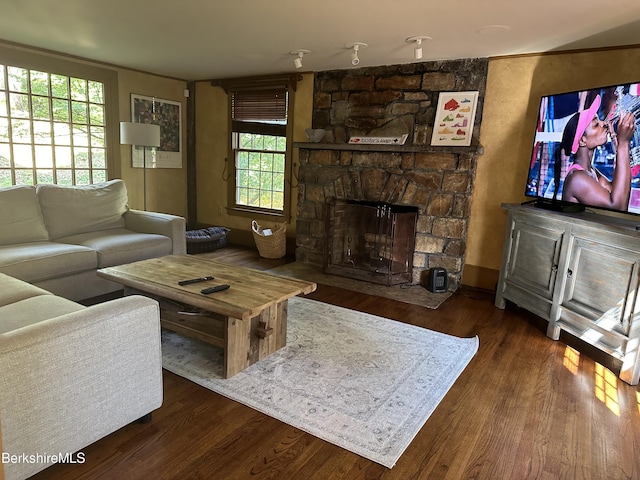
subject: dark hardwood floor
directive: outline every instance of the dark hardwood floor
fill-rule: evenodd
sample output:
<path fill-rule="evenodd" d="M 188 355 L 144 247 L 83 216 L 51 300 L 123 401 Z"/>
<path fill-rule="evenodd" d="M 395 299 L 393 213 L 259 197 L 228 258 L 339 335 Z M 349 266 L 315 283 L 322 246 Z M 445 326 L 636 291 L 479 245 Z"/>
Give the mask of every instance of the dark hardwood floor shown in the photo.
<path fill-rule="evenodd" d="M 435 310 L 322 285 L 310 298 L 395 319 L 461 337 L 479 335 L 480 349 L 392 470 L 390 470 L 164 371 L 165 400 L 149 424 L 131 424 L 84 449 L 87 461 L 81 465 L 55 465 L 32 478 L 41 479 L 196 479 L 239 480 L 411 479 L 455 480 L 466 479 L 582 479 L 603 480 L 640 479 L 640 397 L 637 389 L 622 382 L 615 376 L 616 364 L 569 336 L 555 343 L 544 335 L 544 322 L 510 304 L 505 311 L 494 308 L 492 293 L 463 288 Z M 228 247 L 211 255 L 227 261 L 260 269 L 272 268 L 283 261 L 261 260 L 255 252 Z"/>

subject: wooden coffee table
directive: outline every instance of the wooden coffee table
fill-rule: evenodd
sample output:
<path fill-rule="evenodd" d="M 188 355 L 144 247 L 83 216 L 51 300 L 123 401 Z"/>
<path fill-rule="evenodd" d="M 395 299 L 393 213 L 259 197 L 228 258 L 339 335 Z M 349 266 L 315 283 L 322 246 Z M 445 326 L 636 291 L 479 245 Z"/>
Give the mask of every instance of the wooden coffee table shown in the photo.
<path fill-rule="evenodd" d="M 99 276 L 124 285 L 126 294 L 138 293 L 157 299 L 161 305 L 161 327 L 224 348 L 224 377 L 228 378 L 286 345 L 288 297 L 315 292 L 316 283 L 275 275 L 252 269 L 230 265 L 192 255 L 171 255 L 98 270 Z M 179 281 L 213 275 L 214 280 L 183 286 L 178 285 Z M 204 288 L 229 283 L 229 289 L 206 295 L 199 292 Z"/>

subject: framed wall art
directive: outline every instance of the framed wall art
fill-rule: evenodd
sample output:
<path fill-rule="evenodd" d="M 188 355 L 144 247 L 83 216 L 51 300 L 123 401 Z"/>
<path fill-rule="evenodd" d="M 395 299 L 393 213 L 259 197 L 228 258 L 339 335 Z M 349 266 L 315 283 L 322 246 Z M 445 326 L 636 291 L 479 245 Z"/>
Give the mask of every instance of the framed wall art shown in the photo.
<path fill-rule="evenodd" d="M 142 95 L 131 94 L 131 102 L 132 122 L 158 124 L 160 128 L 160 147 L 153 149 L 149 148 L 147 152 L 146 168 L 182 168 L 182 140 L 181 117 L 181 103 Z M 132 167 L 137 168 L 144 168 L 144 147 L 133 146 L 132 151 Z"/>
<path fill-rule="evenodd" d="M 441 92 L 439 96 L 431 141 L 431 145 L 438 146 L 469 146 L 471 142 L 478 98 L 478 91 L 469 91 L 465 92 Z"/>

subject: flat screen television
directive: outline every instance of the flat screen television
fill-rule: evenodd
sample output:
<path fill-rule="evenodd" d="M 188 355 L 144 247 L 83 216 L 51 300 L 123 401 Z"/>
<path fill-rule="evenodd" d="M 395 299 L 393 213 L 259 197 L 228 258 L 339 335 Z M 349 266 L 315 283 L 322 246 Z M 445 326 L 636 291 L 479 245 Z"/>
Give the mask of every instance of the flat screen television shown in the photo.
<path fill-rule="evenodd" d="M 629 83 L 543 96 L 540 101 L 525 196 L 536 198 L 535 205 L 560 210 L 592 207 L 640 215 L 640 83 Z"/>

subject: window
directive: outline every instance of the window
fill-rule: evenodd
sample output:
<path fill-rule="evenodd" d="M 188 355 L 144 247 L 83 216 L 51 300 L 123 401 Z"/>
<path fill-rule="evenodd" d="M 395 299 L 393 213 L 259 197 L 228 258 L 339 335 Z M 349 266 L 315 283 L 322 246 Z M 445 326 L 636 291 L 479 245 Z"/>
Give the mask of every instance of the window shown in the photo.
<path fill-rule="evenodd" d="M 117 75 L 112 71 L 24 52 L 19 53 L 0 47 L 0 187 L 20 184 L 55 183 L 65 185 L 87 184 L 105 181 L 119 174 L 119 169 L 109 169 L 115 137 L 109 124 L 117 123 L 117 111 L 108 106 L 107 98 L 117 105 Z"/>
<path fill-rule="evenodd" d="M 242 132 L 234 132 L 237 144 L 235 157 L 236 161 L 236 204 L 246 206 L 282 211 L 284 207 L 286 136 L 266 135 Z"/>
<path fill-rule="evenodd" d="M 289 155 L 288 127 L 289 93 L 286 87 L 234 90 L 230 93 L 231 110 L 231 146 L 234 160 L 233 207 L 261 211 L 266 213 L 283 214 L 286 202 L 286 185 L 285 181 Z"/>

